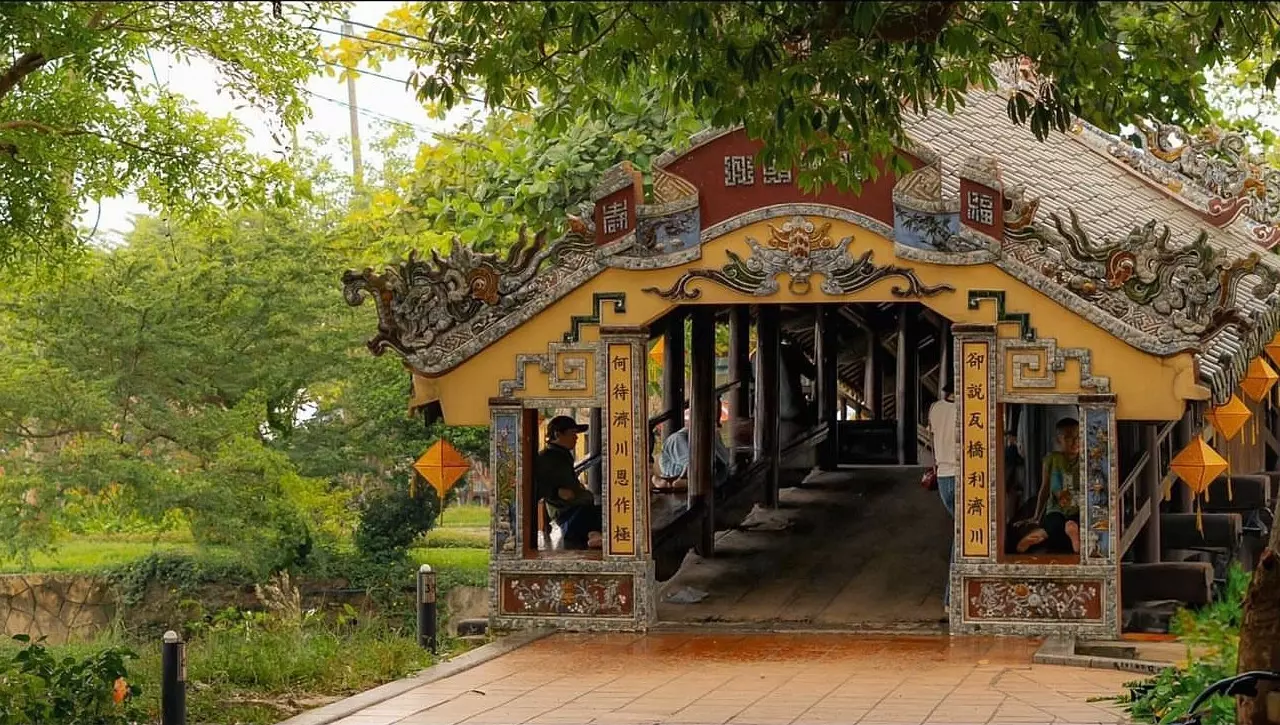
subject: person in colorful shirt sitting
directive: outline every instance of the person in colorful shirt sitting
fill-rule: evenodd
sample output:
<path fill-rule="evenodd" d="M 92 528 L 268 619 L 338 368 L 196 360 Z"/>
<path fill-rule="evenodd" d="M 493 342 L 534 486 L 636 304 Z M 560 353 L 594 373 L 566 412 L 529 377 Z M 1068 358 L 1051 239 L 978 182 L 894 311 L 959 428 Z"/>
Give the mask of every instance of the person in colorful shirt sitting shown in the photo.
<path fill-rule="evenodd" d="M 1065 551 L 1069 544 L 1071 552 L 1080 553 L 1080 486 L 1079 473 L 1080 427 L 1077 420 L 1065 417 L 1056 424 L 1056 450 L 1045 456 L 1042 466 L 1041 485 L 1035 510 L 1040 513 L 1039 527 L 1032 530 L 1019 540 L 1016 551 L 1023 553 L 1035 546 L 1048 541 L 1051 551 Z"/>

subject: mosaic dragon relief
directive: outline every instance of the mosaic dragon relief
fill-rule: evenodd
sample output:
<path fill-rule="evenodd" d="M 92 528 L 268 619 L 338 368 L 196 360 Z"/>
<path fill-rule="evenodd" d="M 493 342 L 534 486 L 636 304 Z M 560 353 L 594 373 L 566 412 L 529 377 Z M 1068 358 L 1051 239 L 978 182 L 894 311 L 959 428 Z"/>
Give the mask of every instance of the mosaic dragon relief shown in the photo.
<path fill-rule="evenodd" d="M 455 237 L 450 255 L 442 257 L 433 249 L 428 260 L 421 259 L 415 250 L 406 261 L 379 274 L 371 268 L 343 274 L 344 295 L 349 305 L 359 306 L 367 293 L 374 299 L 379 319 L 378 334 L 366 343 L 376 356 L 391 348 L 424 373 L 441 372 L 492 341 L 551 301 L 599 271 L 592 242 L 581 225 L 575 225 L 567 235 L 548 246 L 543 231 L 530 240 L 522 227 L 517 242 L 505 256 L 478 252 L 464 245 Z"/>
<path fill-rule="evenodd" d="M 1128 236 L 1108 242 L 1095 242 L 1081 226 L 1074 210 L 1070 209 L 1067 223 L 1056 213 L 1049 214 L 1057 235 L 1033 225 L 1006 231 L 1006 252 L 1039 270 L 1045 276 L 1118 319 L 1156 337 L 1161 343 L 1186 342 L 1192 344 L 1202 342 L 1230 324 L 1249 331 L 1254 323 L 1238 306 L 1237 297 L 1247 276 L 1255 275 L 1258 281 L 1249 292 L 1260 301 L 1275 301 L 1280 274 L 1263 264 L 1257 253 L 1227 262 L 1220 261 L 1203 230 L 1193 241 L 1181 246 L 1172 245 L 1170 228 L 1153 220 L 1132 229 Z"/>
<path fill-rule="evenodd" d="M 1139 148 L 1168 170 L 1182 175 L 1202 186 L 1213 195 L 1206 200 L 1210 214 L 1219 217 L 1225 216 L 1227 223 L 1241 213 L 1259 223 L 1273 226 L 1280 223 L 1280 170 L 1273 169 L 1264 158 L 1252 152 L 1247 138 L 1242 134 L 1224 131 L 1215 127 L 1207 127 L 1193 135 L 1181 126 L 1138 118 L 1137 123 L 1142 142 Z M 1133 147 L 1124 148 L 1118 144 L 1109 149 L 1114 156 L 1143 171 L 1151 171 L 1144 167 Z M 1174 192 L 1182 192 L 1181 184 L 1173 180 L 1165 180 Z M 1260 242 L 1266 241 L 1258 233 L 1254 233 Z"/>
<path fill-rule="evenodd" d="M 796 294 L 806 294 L 811 290 L 811 275 L 820 274 L 824 277 L 820 290 L 829 295 L 846 295 L 865 288 L 883 279 L 896 278 L 905 284 L 893 286 L 890 293 L 899 298 L 926 297 L 954 290 L 949 284 L 925 285 L 912 269 L 891 265 L 877 265 L 872 262 L 873 251 L 869 250 L 854 259 L 848 251 L 854 237 L 846 237 L 837 242 L 830 237 L 831 223 L 819 224 L 797 215 L 778 228 L 770 224 L 770 237 L 763 243 L 751 237 L 746 238 L 752 253 L 745 259 L 731 251 L 726 251 L 730 261 L 719 269 L 691 270 L 686 272 L 667 290 L 649 286 L 642 291 L 673 301 L 695 300 L 701 297 L 701 290 L 690 287 L 696 280 L 706 280 L 738 292 L 755 296 L 768 296 L 780 291 L 779 275 L 789 275 L 788 290 Z"/>

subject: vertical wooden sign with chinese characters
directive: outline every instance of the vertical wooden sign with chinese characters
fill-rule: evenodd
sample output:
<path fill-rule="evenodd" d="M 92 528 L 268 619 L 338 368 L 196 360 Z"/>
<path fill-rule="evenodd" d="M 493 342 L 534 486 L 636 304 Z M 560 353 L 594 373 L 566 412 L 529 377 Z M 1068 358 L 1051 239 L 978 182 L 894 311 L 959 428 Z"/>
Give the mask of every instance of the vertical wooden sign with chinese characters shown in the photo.
<path fill-rule="evenodd" d="M 957 512 L 962 514 L 962 556 L 984 558 L 990 555 L 989 526 L 989 476 L 990 386 L 989 382 L 990 346 L 988 342 L 967 342 L 962 343 L 961 356 L 961 424 L 963 433 L 961 439 L 962 483 Z"/>
<path fill-rule="evenodd" d="M 607 423 L 609 430 L 607 502 L 609 527 L 607 551 L 612 555 L 633 555 L 635 551 L 635 494 L 636 488 L 634 458 L 634 405 L 632 344 L 609 344 L 607 350 L 608 357 L 607 392 L 608 396 Z"/>

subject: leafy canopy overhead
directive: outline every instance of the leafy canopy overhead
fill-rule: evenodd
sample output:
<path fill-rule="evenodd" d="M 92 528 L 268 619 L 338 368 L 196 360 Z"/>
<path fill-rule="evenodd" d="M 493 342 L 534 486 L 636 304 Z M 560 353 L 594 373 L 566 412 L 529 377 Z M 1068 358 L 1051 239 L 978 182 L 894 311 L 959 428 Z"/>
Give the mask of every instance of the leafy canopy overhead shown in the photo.
<path fill-rule="evenodd" d="M 250 2 L 9 2 L 0 4 L 0 37 L 5 38 L 8 62 L 0 65 L 0 268 L 22 261 L 49 258 L 82 245 L 74 224 L 90 202 L 134 192 L 141 201 L 181 212 L 265 200 L 282 201 L 294 192 L 287 164 L 254 156 L 245 149 L 246 127 L 228 118 L 215 118 L 196 109 L 180 92 L 160 85 L 158 75 L 137 71 L 154 65 L 157 53 L 166 53 L 179 62 L 200 58 L 219 71 L 222 94 L 263 111 L 282 131 L 297 124 L 308 110 L 299 85 L 317 70 L 316 35 L 302 27 L 322 13 L 338 11 L 341 5 L 322 2 L 291 4 L 289 17 L 276 17 L 270 3 Z"/>
<path fill-rule="evenodd" d="M 744 125 L 751 136 L 765 141 L 765 160 L 799 167 L 806 189 L 829 181 L 856 188 L 858 179 L 874 176 L 874 161 L 903 142 L 903 113 L 955 107 L 971 83 L 991 87 L 993 62 L 1027 58 L 1053 82 L 1031 97 L 1016 95 L 1010 102 L 1010 116 L 1042 138 L 1053 128 L 1066 129 L 1072 113 L 1109 129 L 1142 115 L 1191 126 L 1211 119 L 1205 75 L 1215 67 L 1270 53 L 1280 41 L 1280 2 L 930 2 L 670 2 L 414 3 L 391 13 L 362 41 L 345 41 L 331 50 L 331 58 L 376 64 L 387 58 L 410 57 L 420 66 L 411 79 L 423 100 L 446 109 L 480 96 L 490 108 L 526 109 L 542 104 L 542 130 L 553 133 L 582 117 L 605 118 L 614 113 L 611 88 L 637 85 L 655 89 L 668 109 L 692 109 L 703 122 L 718 126 Z M 1272 61 L 1257 80 L 1266 89 L 1274 88 L 1280 64 Z M 850 149 L 850 162 L 841 162 L 838 148 Z"/>

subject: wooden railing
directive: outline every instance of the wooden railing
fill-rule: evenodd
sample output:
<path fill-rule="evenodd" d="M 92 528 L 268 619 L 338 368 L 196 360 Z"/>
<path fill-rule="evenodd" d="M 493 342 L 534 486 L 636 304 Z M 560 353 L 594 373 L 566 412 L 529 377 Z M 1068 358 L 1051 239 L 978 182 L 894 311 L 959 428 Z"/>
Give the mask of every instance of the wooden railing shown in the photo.
<path fill-rule="evenodd" d="M 1158 516 L 1160 496 L 1158 491 L 1151 491 L 1149 486 L 1140 485 L 1140 482 L 1148 480 L 1153 476 L 1160 480 L 1160 489 L 1167 483 L 1165 479 L 1168 474 L 1164 469 L 1165 460 L 1161 454 L 1165 443 L 1176 426 L 1177 421 L 1166 423 L 1156 434 L 1153 441 L 1144 441 L 1145 448 L 1119 489 L 1118 500 L 1120 508 L 1120 533 L 1117 557 L 1123 557 L 1132 547 L 1153 516 Z"/>

